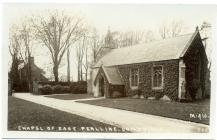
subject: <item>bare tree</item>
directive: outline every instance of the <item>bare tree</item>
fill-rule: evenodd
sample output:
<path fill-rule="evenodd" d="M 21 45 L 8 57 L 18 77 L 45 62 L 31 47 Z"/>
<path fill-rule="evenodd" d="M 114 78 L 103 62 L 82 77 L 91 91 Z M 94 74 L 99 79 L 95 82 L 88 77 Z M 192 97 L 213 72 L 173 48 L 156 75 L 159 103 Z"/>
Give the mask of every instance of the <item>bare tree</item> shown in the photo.
<path fill-rule="evenodd" d="M 159 33 L 162 39 L 164 39 L 170 37 L 174 37 L 178 35 L 180 35 L 180 33 L 181 33 L 183 29 L 183 25 L 182 21 L 178 20 L 174 20 L 169 24 L 165 24 L 165 23 L 160 26 L 159 29 Z"/>
<path fill-rule="evenodd" d="M 64 12 L 60 13 L 57 12 L 59 11 L 52 11 L 52 13 L 50 13 L 48 17 L 39 17 L 35 19 L 32 19 L 33 27 L 35 28 L 36 32 L 36 36 L 48 49 L 51 55 L 51 56 L 53 63 L 53 72 L 55 79 L 56 83 L 57 82 L 59 81 L 58 76 L 58 70 L 63 56 L 70 46 L 71 45 L 79 39 L 83 33 L 83 28 L 84 24 L 82 23 L 82 19 L 76 16 L 76 15 L 72 17 L 65 15 Z"/>
<path fill-rule="evenodd" d="M 154 33 L 150 30 L 149 30 L 145 32 L 144 37 L 144 42 L 146 43 L 151 42 L 155 40 Z"/>
<path fill-rule="evenodd" d="M 31 57 L 32 49 L 32 45 L 31 43 L 33 39 L 32 38 L 31 30 L 32 30 L 30 25 L 27 24 L 29 23 L 23 23 L 20 30 L 21 40 L 22 38 L 23 47 L 19 48 L 22 49 L 23 53 L 21 53 L 21 56 L 24 62 L 27 63 L 28 63 L 29 59 L 30 55 Z"/>
<path fill-rule="evenodd" d="M 96 62 L 97 57 L 97 53 L 102 45 L 99 44 L 102 44 L 102 40 L 101 42 L 98 33 L 97 35 L 97 30 L 94 28 L 92 32 L 92 35 L 88 38 L 91 40 L 90 43 L 91 48 L 92 52 L 91 51 L 93 58 L 93 62 Z"/>
<path fill-rule="evenodd" d="M 71 48 L 68 48 L 67 51 L 67 81 L 70 82 L 70 50 L 69 49 Z"/>
<path fill-rule="evenodd" d="M 28 21 L 24 20 L 26 21 L 23 21 L 22 25 L 20 26 L 13 25 L 14 28 L 11 29 L 10 39 L 10 43 L 9 47 L 10 53 L 13 59 L 11 60 L 16 61 L 20 62 L 16 64 L 18 64 L 22 61 L 27 68 L 25 70 L 27 80 L 26 78 L 27 83 L 28 81 L 28 86 L 30 93 L 32 90 L 32 74 L 30 56 L 31 58 L 32 46 L 33 38 L 32 36 L 31 27 Z"/>
<path fill-rule="evenodd" d="M 76 50 L 77 64 L 77 68 L 78 76 L 77 74 L 78 80 L 79 81 L 83 81 L 83 77 L 82 76 L 83 72 L 82 69 L 83 61 L 85 50 L 86 36 L 84 35 L 80 41 L 79 40 L 77 47 L 76 45 Z"/>
<path fill-rule="evenodd" d="M 88 76 L 89 64 L 88 51 L 88 45 L 86 45 L 84 49 L 85 57 L 85 62 L 83 62 L 83 66 L 85 70 L 85 79 L 87 82 Z"/>
<path fill-rule="evenodd" d="M 88 79 L 88 75 L 90 74 L 89 67 L 92 66 L 90 65 L 96 61 L 97 53 L 99 50 L 100 46 L 99 42 L 99 38 L 96 36 L 96 32 L 93 34 L 88 33 L 90 34 L 88 35 L 86 35 L 87 40 L 86 41 L 86 45 L 83 47 L 85 47 L 84 49 L 85 61 L 83 62 L 83 66 L 85 70 L 85 78 L 87 82 Z"/>
<path fill-rule="evenodd" d="M 173 20 L 170 27 L 171 27 L 170 31 L 171 37 L 174 37 L 180 34 L 182 30 L 183 26 L 183 25 L 182 21 L 179 21 Z"/>
<path fill-rule="evenodd" d="M 113 42 L 114 45 L 112 45 L 116 48 L 124 47 L 129 46 L 135 45 L 141 43 L 141 40 L 142 42 L 144 36 L 144 32 L 139 30 L 137 30 L 135 31 L 118 32 L 111 32 L 111 33 L 113 40 L 114 44 Z"/>
<path fill-rule="evenodd" d="M 162 39 L 164 39 L 168 37 L 169 30 L 166 24 L 162 24 L 159 29 L 159 33 Z"/>
<path fill-rule="evenodd" d="M 17 57 L 17 59 L 20 53 L 20 49 L 21 43 L 22 42 L 21 37 L 18 31 L 18 27 L 17 26 L 13 26 L 10 30 L 9 37 L 9 51 L 11 55 L 12 59 L 13 57 Z"/>
<path fill-rule="evenodd" d="M 11 81 L 12 89 L 18 90 L 20 86 L 19 87 L 20 80 L 18 67 L 20 63 L 20 58 L 19 60 L 20 54 L 20 49 L 22 42 L 21 36 L 19 30 L 17 26 L 13 25 L 10 29 L 9 36 L 9 52 L 12 58 L 11 71 L 10 69 L 9 77 Z"/>
<path fill-rule="evenodd" d="M 24 48 L 23 51 L 24 52 L 20 54 L 20 56 L 23 61 L 26 66 L 27 64 L 27 68 L 26 70 L 28 82 L 29 90 L 31 92 L 33 88 L 32 85 L 33 87 L 32 71 L 32 65 L 33 65 L 31 61 L 32 51 L 33 41 L 32 28 L 28 21 L 24 21 L 26 22 L 23 22 L 21 29 L 21 38 L 23 43 L 23 47 L 22 47 L 19 49 Z"/>

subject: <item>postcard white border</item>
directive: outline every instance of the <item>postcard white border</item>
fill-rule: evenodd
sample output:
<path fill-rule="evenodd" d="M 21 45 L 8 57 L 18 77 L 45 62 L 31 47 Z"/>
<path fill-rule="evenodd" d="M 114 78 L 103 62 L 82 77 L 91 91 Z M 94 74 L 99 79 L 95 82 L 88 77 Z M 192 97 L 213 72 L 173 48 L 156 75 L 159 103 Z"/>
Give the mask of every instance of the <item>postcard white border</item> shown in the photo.
<path fill-rule="evenodd" d="M 7 58 L 8 53 L 7 52 L 8 50 L 4 41 L 4 39 L 8 36 L 4 34 L 6 29 L 4 29 L 3 23 L 3 3 L 18 3 L 16 2 L 23 3 L 28 3 L 28 0 L 19 0 L 21 1 L 13 0 L 3 0 L 1 3 L 0 29 L 1 33 L 0 36 L 1 47 L 0 51 L 1 57 L 0 65 L 1 81 L 0 88 L 1 86 L 1 92 L 2 96 L 0 96 L 2 102 L 1 105 L 1 118 L 2 116 L 1 126 L 3 126 L 0 131 L 3 132 L 2 137 L 5 138 L 113 138 L 118 139 L 116 138 L 125 139 L 135 138 L 142 139 L 146 138 L 150 139 L 175 138 L 181 139 L 179 138 L 188 139 L 192 138 L 195 139 L 212 139 L 217 137 L 215 132 L 216 128 L 216 94 L 217 88 L 216 90 L 217 81 L 216 83 L 217 78 L 216 74 L 217 60 L 216 62 L 217 51 L 216 47 L 217 43 L 217 15 L 215 18 L 216 23 L 213 28 L 213 41 L 214 47 L 213 45 L 212 62 L 212 71 L 211 76 L 212 84 L 211 91 L 212 95 L 211 100 L 211 105 L 210 112 L 211 116 L 210 125 L 210 132 L 203 134 L 191 134 L 193 133 L 188 134 L 160 133 L 161 134 L 155 133 L 149 133 L 151 134 L 143 133 L 124 134 L 92 133 L 80 133 L 58 132 L 21 132 L 19 131 L 15 132 L 11 131 L 7 131 L 7 97 L 8 99 L 7 92 L 7 64 L 8 56 Z M 175 1 L 173 0 L 163 0 L 165 1 L 157 0 L 150 0 L 146 1 L 138 0 L 124 0 L 126 1 L 120 0 L 103 0 L 105 1 L 99 0 L 61 0 L 55 1 L 49 0 L 43 1 L 45 0 L 33 0 L 30 2 L 43 3 L 100 3 L 135 3 L 156 4 L 213 4 L 217 4 L 217 2 L 213 0 L 199 0 L 195 3 L 194 1 L 184 0 Z"/>

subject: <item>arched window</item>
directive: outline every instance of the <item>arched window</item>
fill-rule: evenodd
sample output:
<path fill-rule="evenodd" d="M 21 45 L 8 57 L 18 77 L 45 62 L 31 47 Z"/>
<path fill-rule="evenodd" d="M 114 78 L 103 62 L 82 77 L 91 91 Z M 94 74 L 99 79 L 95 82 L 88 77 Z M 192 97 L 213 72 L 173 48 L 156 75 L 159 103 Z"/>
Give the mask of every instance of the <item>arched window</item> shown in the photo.
<path fill-rule="evenodd" d="M 130 84 L 131 88 L 137 88 L 138 87 L 139 79 L 139 72 L 138 68 L 133 68 L 132 70 L 131 68 L 130 77 Z"/>
<path fill-rule="evenodd" d="M 152 81 L 152 85 L 153 89 L 162 89 L 163 87 L 163 67 L 161 66 L 153 66 Z"/>

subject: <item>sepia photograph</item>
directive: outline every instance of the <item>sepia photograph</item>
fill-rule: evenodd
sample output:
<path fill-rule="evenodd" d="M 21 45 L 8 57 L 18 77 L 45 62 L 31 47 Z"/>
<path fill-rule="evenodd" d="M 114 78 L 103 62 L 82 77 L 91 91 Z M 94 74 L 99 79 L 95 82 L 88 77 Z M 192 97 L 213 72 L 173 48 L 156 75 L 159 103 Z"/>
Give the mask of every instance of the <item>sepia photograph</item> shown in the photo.
<path fill-rule="evenodd" d="M 216 17 L 216 5 L 144 4 L 130 3 L 126 4 L 110 3 L 10 3 L 3 3 L 2 33 L 4 59 L 6 64 L 3 82 L 7 86 L 3 93 L 5 114 L 5 131 L 22 134 L 27 132 L 29 136 L 33 133 L 46 134 L 56 133 L 73 135 L 78 134 L 101 134 L 105 136 L 111 134 L 165 134 L 169 133 L 176 134 L 200 134 L 204 136 L 209 135 L 214 127 L 213 113 L 211 109 L 216 102 L 213 98 L 211 87 L 212 83 L 213 61 L 211 53 L 213 52 L 213 35 Z M 15 138 L 19 138 L 18 134 Z"/>

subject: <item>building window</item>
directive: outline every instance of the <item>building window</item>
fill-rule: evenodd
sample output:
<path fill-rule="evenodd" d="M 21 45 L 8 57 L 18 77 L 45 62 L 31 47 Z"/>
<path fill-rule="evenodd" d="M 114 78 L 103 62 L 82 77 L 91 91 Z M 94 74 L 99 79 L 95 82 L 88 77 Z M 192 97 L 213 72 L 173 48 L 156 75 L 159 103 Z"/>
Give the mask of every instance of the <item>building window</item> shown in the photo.
<path fill-rule="evenodd" d="M 139 75 L 139 70 L 134 68 L 135 69 L 131 69 L 130 79 L 130 83 L 131 87 L 138 87 Z"/>
<path fill-rule="evenodd" d="M 162 89 L 163 87 L 163 67 L 161 66 L 154 66 L 153 68 L 152 81 L 152 85 L 153 89 Z"/>
<path fill-rule="evenodd" d="M 181 67 L 181 78 L 185 78 L 185 67 Z"/>

